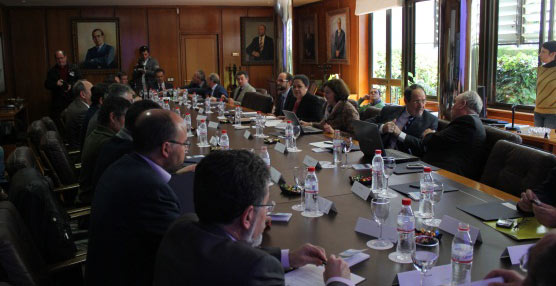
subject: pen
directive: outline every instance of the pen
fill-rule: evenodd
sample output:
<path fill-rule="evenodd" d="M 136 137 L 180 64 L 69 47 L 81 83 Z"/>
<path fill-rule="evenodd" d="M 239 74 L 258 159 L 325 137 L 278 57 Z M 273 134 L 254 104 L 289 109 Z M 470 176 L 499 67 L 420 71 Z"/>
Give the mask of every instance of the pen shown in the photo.
<path fill-rule="evenodd" d="M 326 266 L 327 264 L 327 262 L 323 260 L 322 259 L 322 264 Z"/>
<path fill-rule="evenodd" d="M 540 206 L 541 204 L 541 202 L 537 199 L 533 199 L 532 201 L 535 205 Z"/>

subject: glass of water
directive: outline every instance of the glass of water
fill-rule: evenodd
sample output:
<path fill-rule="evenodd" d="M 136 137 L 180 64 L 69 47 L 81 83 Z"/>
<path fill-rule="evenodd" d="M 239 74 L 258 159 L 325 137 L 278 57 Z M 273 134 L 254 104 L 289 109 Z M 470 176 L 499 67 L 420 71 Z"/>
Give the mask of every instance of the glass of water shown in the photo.
<path fill-rule="evenodd" d="M 416 245 L 415 249 L 412 253 L 412 259 L 414 267 L 421 272 L 421 276 L 420 285 L 426 285 L 426 277 L 431 276 L 429 272 L 436 263 L 438 258 L 439 252 L 439 243 L 438 239 L 433 237 L 427 236 L 417 236 L 415 239 Z"/>
<path fill-rule="evenodd" d="M 306 168 L 304 167 L 294 167 L 293 172 L 294 181 L 295 185 L 295 188 L 301 191 L 301 199 L 300 203 L 292 206 L 292 209 L 298 211 L 304 211 L 305 209 L 304 199 L 305 195 L 304 192 L 304 188 L 306 173 Z"/>
<path fill-rule="evenodd" d="M 379 198 L 372 199 L 371 204 L 371 208 L 374 221 L 379 225 L 380 229 L 380 234 L 378 239 L 371 240 L 367 242 L 367 246 L 372 249 L 381 250 L 389 249 L 393 247 L 393 243 L 388 240 L 383 239 L 382 235 L 383 229 L 383 224 L 389 216 L 390 206 L 390 199 L 386 198 L 379 197 Z"/>
<path fill-rule="evenodd" d="M 439 227 L 440 224 L 442 220 L 437 218 L 434 218 L 435 214 L 435 206 L 441 201 L 444 191 L 444 187 L 442 183 L 438 182 L 434 182 L 434 188 L 433 192 L 431 196 L 432 206 L 432 214 L 433 218 L 429 219 L 428 219 L 424 221 L 425 225 L 432 227 Z"/>
<path fill-rule="evenodd" d="M 293 125 L 293 147 L 288 149 L 288 152 L 301 152 L 302 150 L 297 148 L 297 138 L 300 136 L 302 127 L 299 125 Z"/>
<path fill-rule="evenodd" d="M 352 137 L 345 137 L 343 141 L 342 142 L 342 148 L 345 155 L 345 163 L 341 165 L 341 168 L 350 168 L 351 166 L 352 165 L 348 164 L 348 153 L 351 151 L 353 143 L 352 142 Z"/>
<path fill-rule="evenodd" d="M 379 196 L 381 197 L 388 198 L 394 198 L 398 196 L 394 193 L 388 191 L 389 183 L 389 179 L 392 175 L 396 166 L 395 158 L 391 157 L 385 157 L 383 158 L 384 166 L 384 176 L 386 180 L 386 183 Z"/>

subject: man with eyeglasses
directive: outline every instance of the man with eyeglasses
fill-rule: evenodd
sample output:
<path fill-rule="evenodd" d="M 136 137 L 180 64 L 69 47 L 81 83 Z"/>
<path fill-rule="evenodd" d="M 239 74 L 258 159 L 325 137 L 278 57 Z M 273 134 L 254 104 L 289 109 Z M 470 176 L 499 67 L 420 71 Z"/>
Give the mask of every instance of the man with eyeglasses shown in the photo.
<path fill-rule="evenodd" d="M 426 110 L 425 111 L 426 97 L 425 92 L 423 87 L 414 83 L 404 91 L 404 99 L 406 106 L 400 106 L 388 105 L 383 108 L 378 116 L 365 120 L 369 122 L 379 124 L 379 129 L 382 135 L 382 140 L 386 148 L 399 150 L 406 153 L 420 156 L 422 148 L 421 145 L 421 140 L 423 133 L 426 129 L 436 130 L 438 125 L 438 118 Z"/>
<path fill-rule="evenodd" d="M 349 280 L 350 272 L 347 263 L 333 255 L 327 258 L 324 249 L 307 243 L 296 250 L 281 250 L 277 248 L 257 248 L 261 243 L 267 212 L 272 211 L 275 203 L 269 201 L 269 169 L 260 157 L 246 150 L 213 151 L 197 165 L 194 183 L 194 199 L 196 215 L 184 216 L 173 225 L 162 240 L 156 259 L 154 285 L 284 285 L 284 269 L 312 264 L 319 265 L 325 264 L 324 281 L 328 286 L 355 285 Z"/>
<path fill-rule="evenodd" d="M 152 285 L 155 256 L 161 239 L 168 228 L 179 216 L 182 208 L 176 193 L 168 184 L 171 178 L 170 174 L 178 169 L 183 162 L 188 146 L 186 126 L 178 115 L 170 111 L 161 109 L 152 109 L 144 112 L 137 118 L 133 132 L 134 153 L 125 155 L 109 167 L 99 179 L 92 202 L 88 252 L 85 281 L 87 285 Z"/>
<path fill-rule="evenodd" d="M 376 88 L 371 88 L 368 94 L 360 98 L 357 103 L 358 103 L 358 111 L 360 114 L 365 111 L 366 111 L 368 107 L 372 106 L 378 108 L 382 108 L 386 105 L 382 102 L 381 97 L 381 91 Z M 367 104 L 363 105 L 362 104 L 366 99 L 368 102 Z"/>

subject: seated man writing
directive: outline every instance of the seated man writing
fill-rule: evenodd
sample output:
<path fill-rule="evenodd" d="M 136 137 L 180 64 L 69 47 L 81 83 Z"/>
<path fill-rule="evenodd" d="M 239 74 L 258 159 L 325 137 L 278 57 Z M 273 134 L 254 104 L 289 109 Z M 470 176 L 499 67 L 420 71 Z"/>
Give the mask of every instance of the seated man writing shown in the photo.
<path fill-rule="evenodd" d="M 260 157 L 246 150 L 213 151 L 197 165 L 194 183 L 194 204 L 199 221 L 197 222 L 194 215 L 183 217 L 174 223 L 163 239 L 156 260 L 154 285 L 284 285 L 284 268 L 299 267 L 307 264 L 326 265 L 323 278 L 327 285 L 354 285 L 349 279 L 350 271 L 346 262 L 332 255 L 327 258 L 324 249 L 307 243 L 298 249 L 291 251 L 274 248 L 263 249 L 258 247 L 261 243 L 267 212 L 273 208 L 274 203 L 269 201 L 269 191 L 268 187 L 269 171 L 266 165 Z"/>

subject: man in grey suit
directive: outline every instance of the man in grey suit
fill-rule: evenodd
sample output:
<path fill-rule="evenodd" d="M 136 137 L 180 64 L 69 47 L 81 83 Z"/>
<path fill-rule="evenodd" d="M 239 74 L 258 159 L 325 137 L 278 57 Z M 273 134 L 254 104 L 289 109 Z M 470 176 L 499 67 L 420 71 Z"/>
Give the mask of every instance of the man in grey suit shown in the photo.
<path fill-rule="evenodd" d="M 228 99 L 230 104 L 241 105 L 243 99 L 246 92 L 256 92 L 255 88 L 250 85 L 249 82 L 249 76 L 247 72 L 245 71 L 240 71 L 236 73 L 236 78 L 239 86 L 235 89 L 232 95 L 232 98 Z"/>
<path fill-rule="evenodd" d="M 324 249 L 310 244 L 306 244 L 292 251 L 275 248 L 262 249 L 257 247 L 262 241 L 262 233 L 265 227 L 266 213 L 274 208 L 274 202 L 269 202 L 269 191 L 268 187 L 269 171 L 262 159 L 258 156 L 246 150 L 213 151 L 196 166 L 194 185 L 194 197 L 195 209 L 199 220 L 197 223 L 194 215 L 182 217 L 172 225 L 162 240 L 156 259 L 154 285 L 284 285 L 284 268 L 299 267 L 309 264 L 321 265 L 326 262 L 323 278 L 326 285 L 354 285 L 350 280 L 350 271 L 346 262 L 332 255 L 327 258 Z"/>
<path fill-rule="evenodd" d="M 155 71 L 160 67 L 158 61 L 154 58 L 150 56 L 150 50 L 148 46 L 142 46 L 138 49 L 141 55 L 136 66 L 134 70 L 134 85 L 136 90 L 146 90 L 148 87 L 153 85 L 155 81 Z"/>
<path fill-rule="evenodd" d="M 61 117 L 65 127 L 65 133 L 66 139 L 69 145 L 69 149 L 79 149 L 81 146 L 80 136 L 85 116 L 91 104 L 91 92 L 92 84 L 86 80 L 79 80 L 74 85 L 72 91 L 75 98 L 63 112 Z"/>
<path fill-rule="evenodd" d="M 338 17 L 337 22 L 337 29 L 333 35 L 332 54 L 332 59 L 345 59 L 345 31 L 341 29 L 341 19 L 342 18 Z"/>
<path fill-rule="evenodd" d="M 365 121 L 373 123 L 379 124 L 379 129 L 382 135 L 383 144 L 388 148 L 399 150 L 406 153 L 420 156 L 422 152 L 422 144 L 423 132 L 427 129 L 436 130 L 438 125 L 438 118 L 429 112 L 425 110 L 426 96 L 423 87 L 414 83 L 404 91 L 404 100 L 407 106 L 384 106 L 377 117 L 371 118 Z"/>

